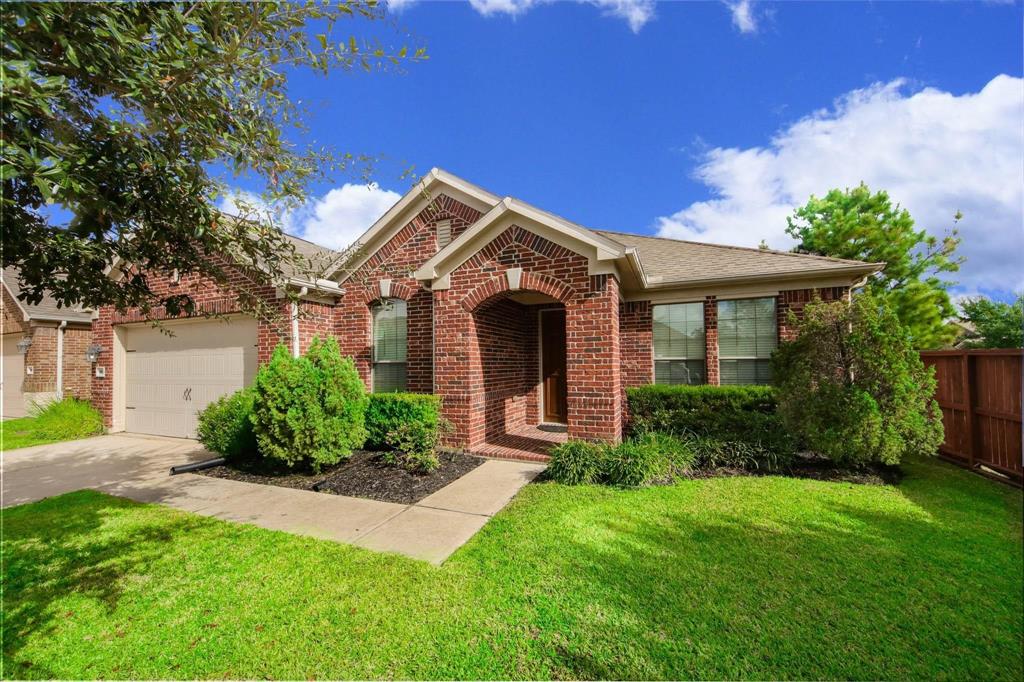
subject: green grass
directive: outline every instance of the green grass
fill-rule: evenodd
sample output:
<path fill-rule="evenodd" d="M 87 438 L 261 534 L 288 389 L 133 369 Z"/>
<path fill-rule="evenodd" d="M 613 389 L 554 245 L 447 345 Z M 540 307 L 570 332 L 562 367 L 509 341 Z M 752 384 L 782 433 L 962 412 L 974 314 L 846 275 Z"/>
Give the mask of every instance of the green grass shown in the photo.
<path fill-rule="evenodd" d="M 59 401 L 54 401 L 36 410 L 31 416 L 8 420 L 0 421 L 0 442 L 4 451 L 31 446 L 89 437 L 103 432 L 103 423 L 101 415 L 88 402 L 69 398 Z"/>
<path fill-rule="evenodd" d="M 4 677 L 59 678 L 308 678 L 857 678 L 1022 679 L 1022 493 L 935 461 L 917 461 L 900 487 L 850 485 L 775 477 L 716 479 L 631 491 L 548 483 L 529 486 L 443 567 L 117 499 L 81 491 L 4 512 Z"/>

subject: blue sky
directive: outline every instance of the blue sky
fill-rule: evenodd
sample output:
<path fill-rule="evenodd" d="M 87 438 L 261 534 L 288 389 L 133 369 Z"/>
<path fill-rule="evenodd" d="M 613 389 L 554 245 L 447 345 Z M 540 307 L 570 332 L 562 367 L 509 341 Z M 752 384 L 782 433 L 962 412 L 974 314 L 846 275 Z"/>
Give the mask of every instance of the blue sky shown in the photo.
<path fill-rule="evenodd" d="M 313 107 L 309 139 L 349 151 L 382 154 L 374 191 L 349 184 L 350 177 L 316 188 L 314 200 L 292 226 L 315 240 L 337 247 L 355 237 L 409 185 L 397 176 L 409 164 L 422 173 L 437 165 L 501 195 L 512 195 L 591 227 L 754 246 L 763 238 L 781 249 L 792 245 L 783 232 L 785 215 L 810 195 L 865 180 L 910 208 L 919 224 L 938 234 L 951 225 L 955 210 L 966 213 L 960 227 L 969 261 L 959 276 L 961 293 L 1003 293 L 1024 286 L 1021 203 L 1024 199 L 1024 98 L 1020 4 L 950 2 L 804 3 L 652 3 L 647 0 L 428 2 L 393 2 L 392 16 L 426 44 L 431 59 L 400 74 L 293 74 L 290 92 Z"/>

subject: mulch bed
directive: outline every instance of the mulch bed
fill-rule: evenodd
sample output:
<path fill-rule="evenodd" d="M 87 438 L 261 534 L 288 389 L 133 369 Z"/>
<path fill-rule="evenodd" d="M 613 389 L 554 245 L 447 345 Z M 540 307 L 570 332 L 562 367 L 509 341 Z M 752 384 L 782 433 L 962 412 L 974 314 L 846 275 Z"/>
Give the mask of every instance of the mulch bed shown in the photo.
<path fill-rule="evenodd" d="M 201 475 L 253 483 L 316 491 L 323 493 L 365 498 L 402 504 L 413 504 L 461 477 L 483 463 L 484 459 L 456 452 L 439 453 L 440 468 L 428 474 L 416 474 L 382 463 L 379 452 L 355 451 L 347 462 L 325 468 L 318 474 L 270 468 L 262 463 L 219 466 L 195 472 Z"/>
<path fill-rule="evenodd" d="M 843 482 L 866 485 L 898 485 L 903 477 L 903 471 L 897 466 L 889 466 L 874 464 L 859 468 L 847 468 L 837 467 L 827 460 L 812 456 L 802 455 L 783 471 L 772 472 L 732 468 L 700 469 L 687 471 L 680 477 L 694 479 L 741 476 L 776 475 L 833 482 Z"/>

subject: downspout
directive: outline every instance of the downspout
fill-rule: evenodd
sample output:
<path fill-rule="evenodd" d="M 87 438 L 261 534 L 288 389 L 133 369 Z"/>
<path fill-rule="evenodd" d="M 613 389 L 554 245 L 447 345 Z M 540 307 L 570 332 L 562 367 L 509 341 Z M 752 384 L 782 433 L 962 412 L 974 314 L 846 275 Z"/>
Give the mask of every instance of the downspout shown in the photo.
<path fill-rule="evenodd" d="M 56 394 L 57 400 L 63 400 L 63 362 L 64 340 L 64 332 L 67 325 L 67 321 L 63 320 L 58 327 L 56 345 Z"/>
<path fill-rule="evenodd" d="M 300 347 L 299 324 L 298 320 L 299 314 L 298 301 L 291 301 L 291 320 L 292 342 L 292 353 L 294 358 L 300 357 Z M 297 294 L 300 298 L 308 293 L 308 287 L 303 286 Z"/>

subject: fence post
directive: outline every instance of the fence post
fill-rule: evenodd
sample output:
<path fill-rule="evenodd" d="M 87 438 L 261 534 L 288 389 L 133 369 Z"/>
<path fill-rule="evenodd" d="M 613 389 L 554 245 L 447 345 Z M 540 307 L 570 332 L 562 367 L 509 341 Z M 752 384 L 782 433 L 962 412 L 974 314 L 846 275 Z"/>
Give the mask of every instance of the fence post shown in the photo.
<path fill-rule="evenodd" d="M 969 466 L 974 469 L 976 453 L 975 445 L 974 410 L 975 405 L 972 376 L 972 369 L 968 352 L 964 351 L 961 356 L 961 373 L 965 414 L 967 436 L 966 441 Z"/>

